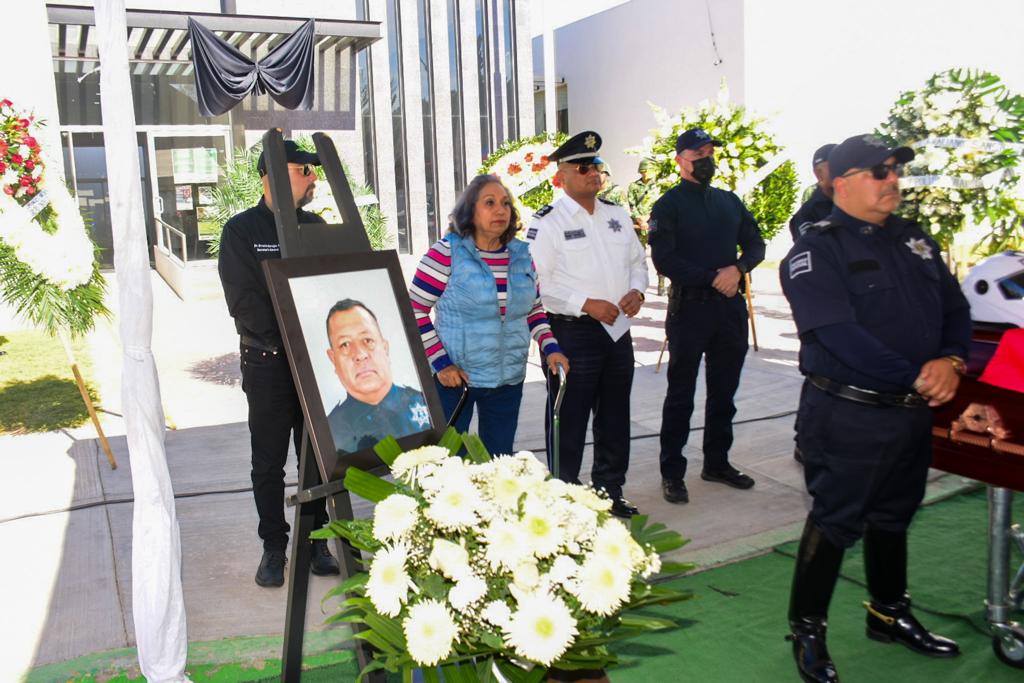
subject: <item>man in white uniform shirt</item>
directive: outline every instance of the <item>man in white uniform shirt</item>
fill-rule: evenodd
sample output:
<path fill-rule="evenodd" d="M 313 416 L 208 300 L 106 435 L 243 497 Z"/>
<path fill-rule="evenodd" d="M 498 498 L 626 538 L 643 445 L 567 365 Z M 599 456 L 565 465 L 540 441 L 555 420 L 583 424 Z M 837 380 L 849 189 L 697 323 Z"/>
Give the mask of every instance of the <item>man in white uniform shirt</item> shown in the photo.
<path fill-rule="evenodd" d="M 630 216 L 624 208 L 597 198 L 602 183 L 599 134 L 587 130 L 571 138 L 548 157 L 559 165 L 554 182 L 566 195 L 537 211 L 527 233 L 538 276 L 541 297 L 555 335 L 572 366 L 560 415 L 560 479 L 578 484 L 588 423 L 593 412 L 594 457 L 591 478 L 594 488 L 604 488 L 613 502 L 612 513 L 628 518 L 638 511 L 622 497 L 630 450 L 630 396 L 634 366 L 630 320 L 641 309 L 648 280 L 645 252 L 632 227 Z M 558 379 L 548 381 L 549 397 L 545 425 L 551 466 L 551 408 L 558 389 Z"/>

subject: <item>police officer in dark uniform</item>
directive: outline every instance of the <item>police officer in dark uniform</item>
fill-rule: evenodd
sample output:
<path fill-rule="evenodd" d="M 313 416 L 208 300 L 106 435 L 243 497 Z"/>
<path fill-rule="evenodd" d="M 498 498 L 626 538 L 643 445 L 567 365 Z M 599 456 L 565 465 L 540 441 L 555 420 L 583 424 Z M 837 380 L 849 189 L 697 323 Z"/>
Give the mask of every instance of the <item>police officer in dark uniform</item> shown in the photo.
<path fill-rule="evenodd" d="M 833 209 L 833 189 L 828 158 L 829 154 L 837 145 L 827 144 L 818 148 L 814 153 L 812 161 L 812 168 L 817 181 L 817 185 L 810 196 L 799 208 L 789 222 L 789 226 L 794 242 L 813 224 L 828 217 Z"/>
<path fill-rule="evenodd" d="M 289 435 L 294 439 L 296 453 L 300 451 L 303 417 L 260 262 L 266 259 L 281 257 L 264 157 L 261 153 L 257 164 L 265 192 L 257 205 L 234 216 L 224 226 L 221 237 L 218 267 L 227 305 L 240 337 L 242 384 L 248 403 L 248 421 L 251 438 L 251 477 L 259 520 L 258 533 L 265 547 L 255 580 L 261 586 L 283 585 L 289 527 L 284 514 L 284 466 L 287 458 Z M 285 144 L 289 180 L 298 223 L 324 222 L 320 217 L 299 208 L 312 200 L 316 178 L 314 166 L 320 163 L 317 155 L 300 150 L 295 142 L 288 140 Z M 339 574 L 338 564 L 328 551 L 326 541 L 313 541 L 311 571 L 317 575 Z M 316 525 L 321 526 L 327 522 L 325 501 L 316 501 Z"/>
<path fill-rule="evenodd" d="M 736 412 L 734 398 L 748 346 L 747 310 L 741 292 L 743 276 L 763 260 L 766 247 L 752 215 L 734 193 L 709 186 L 715 171 L 713 149 L 723 143 L 713 139 L 703 130 L 696 127 L 681 134 L 676 141 L 676 160 L 683 180 L 654 203 L 649 224 L 649 243 L 655 268 L 671 280 L 668 315 L 665 325 L 670 357 L 660 436 L 660 464 L 664 499 L 673 503 L 687 503 L 689 498 L 684 479 L 687 463 L 682 451 L 688 438 L 698 372 L 702 356 L 706 364 L 707 399 L 705 415 L 703 479 L 747 490 L 754 485 L 754 479 L 730 466 L 727 456 L 733 440 L 732 420 Z"/>
<path fill-rule="evenodd" d="M 430 429 L 429 413 L 421 391 L 393 383 L 388 340 L 384 338 L 375 314 L 361 302 L 353 299 L 343 299 L 332 306 L 327 315 L 326 326 L 330 348 L 326 351 L 347 396 L 329 412 L 328 419 L 336 449 L 340 455 L 371 447 L 387 436 L 402 437 Z"/>
<path fill-rule="evenodd" d="M 836 145 L 830 143 L 820 147 L 814 152 L 812 160 L 812 169 L 817 180 L 817 184 L 809 198 L 799 208 L 789 222 L 789 226 L 794 242 L 813 224 L 826 218 L 831 214 L 833 207 L 833 190 L 828 161 L 828 155 Z M 802 464 L 802 456 L 798 443 L 794 449 L 794 459 Z"/>
<path fill-rule="evenodd" d="M 794 656 L 803 681 L 838 681 L 825 641 L 827 611 L 844 551 L 863 536 L 865 568 L 871 601 L 867 605 L 867 636 L 881 642 L 898 642 L 919 653 L 942 657 L 955 656 L 959 651 L 955 642 L 929 633 L 911 613 L 907 585 L 907 528 L 924 494 L 931 453 L 932 407 L 947 402 L 955 395 L 971 335 L 969 308 L 957 282 L 944 264 L 937 244 L 916 223 L 891 215 L 900 203 L 898 178 L 915 153 L 908 147 L 889 148 L 870 134 L 848 138 L 830 153 L 829 164 L 833 175 L 835 208 L 829 218 L 814 225 L 798 240 L 781 265 L 781 280 L 801 338 L 800 366 L 806 382 L 799 409 L 799 442 L 803 452 L 806 484 L 813 500 L 796 559 L 789 614 Z"/>

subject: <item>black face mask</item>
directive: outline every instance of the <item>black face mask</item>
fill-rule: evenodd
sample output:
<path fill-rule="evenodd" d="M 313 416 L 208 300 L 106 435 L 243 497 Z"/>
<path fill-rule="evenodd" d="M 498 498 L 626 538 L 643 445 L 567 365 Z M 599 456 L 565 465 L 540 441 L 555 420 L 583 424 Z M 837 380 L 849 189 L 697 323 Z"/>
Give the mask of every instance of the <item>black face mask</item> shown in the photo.
<path fill-rule="evenodd" d="M 708 185 L 715 174 L 716 170 L 715 163 L 713 157 L 704 157 L 691 161 L 693 167 L 692 174 L 695 180 L 702 185 Z"/>

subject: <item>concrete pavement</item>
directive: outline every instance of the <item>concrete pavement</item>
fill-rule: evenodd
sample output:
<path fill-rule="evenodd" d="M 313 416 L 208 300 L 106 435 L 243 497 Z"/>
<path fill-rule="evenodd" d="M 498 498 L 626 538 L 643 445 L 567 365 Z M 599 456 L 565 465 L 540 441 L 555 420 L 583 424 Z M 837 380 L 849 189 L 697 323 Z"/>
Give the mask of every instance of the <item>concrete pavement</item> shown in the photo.
<path fill-rule="evenodd" d="M 105 413 L 104 423 L 121 467 L 111 471 L 88 426 L 63 432 L 0 438 L 0 544 L 8 560 L 0 571 L 0 603 L 7 609 L 0 626 L 0 680 L 15 680 L 30 668 L 134 645 L 131 606 L 131 465 L 120 417 L 119 352 L 115 325 L 103 322 L 89 340 Z M 154 350 L 169 429 L 166 435 L 167 458 L 177 499 L 183 554 L 182 572 L 190 643 L 247 636 L 281 636 L 286 590 L 258 588 L 252 580 L 261 552 L 249 482 L 247 412 L 237 362 L 237 337 L 216 286 L 207 298 L 185 304 L 154 274 Z M 740 491 L 700 480 L 700 431 L 695 431 L 688 447 L 690 504 L 676 507 L 661 499 L 657 454 L 665 375 L 655 370 L 662 343 L 666 301 L 652 290 L 632 329 L 637 362 L 632 398 L 633 453 L 625 494 L 644 511 L 692 540 L 676 557 L 705 567 L 761 551 L 777 543 L 797 537 L 808 503 L 799 466 L 792 459 L 792 422 L 801 380 L 796 366 L 797 338 L 773 268 L 755 270 L 756 322 L 761 349 L 750 352 L 737 398 L 736 439 L 731 461 L 758 480 L 754 490 Z M 532 356 L 517 436 L 517 447 L 543 452 L 544 375 Z M 335 581 L 313 578 L 307 628 L 323 630 L 318 601 Z M 960 486 L 957 478 L 935 475 L 932 492 Z M 704 390 L 699 388 L 693 425 L 702 425 Z M 272 638 L 263 657 L 280 656 Z M 318 636 L 317 648 L 342 639 Z M 369 506 L 356 502 L 356 515 L 367 515 Z M 416 263 L 402 259 L 409 274 Z M 116 280 L 109 300 L 116 305 Z M 289 480 L 295 481 L 293 460 Z"/>

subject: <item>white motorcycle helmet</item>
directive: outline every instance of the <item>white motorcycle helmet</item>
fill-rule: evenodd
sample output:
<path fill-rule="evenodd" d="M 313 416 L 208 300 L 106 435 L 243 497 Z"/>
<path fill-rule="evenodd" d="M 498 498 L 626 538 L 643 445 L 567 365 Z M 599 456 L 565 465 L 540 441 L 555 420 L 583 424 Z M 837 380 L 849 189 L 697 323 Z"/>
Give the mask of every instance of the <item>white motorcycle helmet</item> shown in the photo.
<path fill-rule="evenodd" d="M 1016 251 L 1008 251 L 989 257 L 972 268 L 963 282 L 962 289 L 971 307 L 971 318 L 975 321 L 1020 327 L 1024 327 L 1024 252 Z"/>

